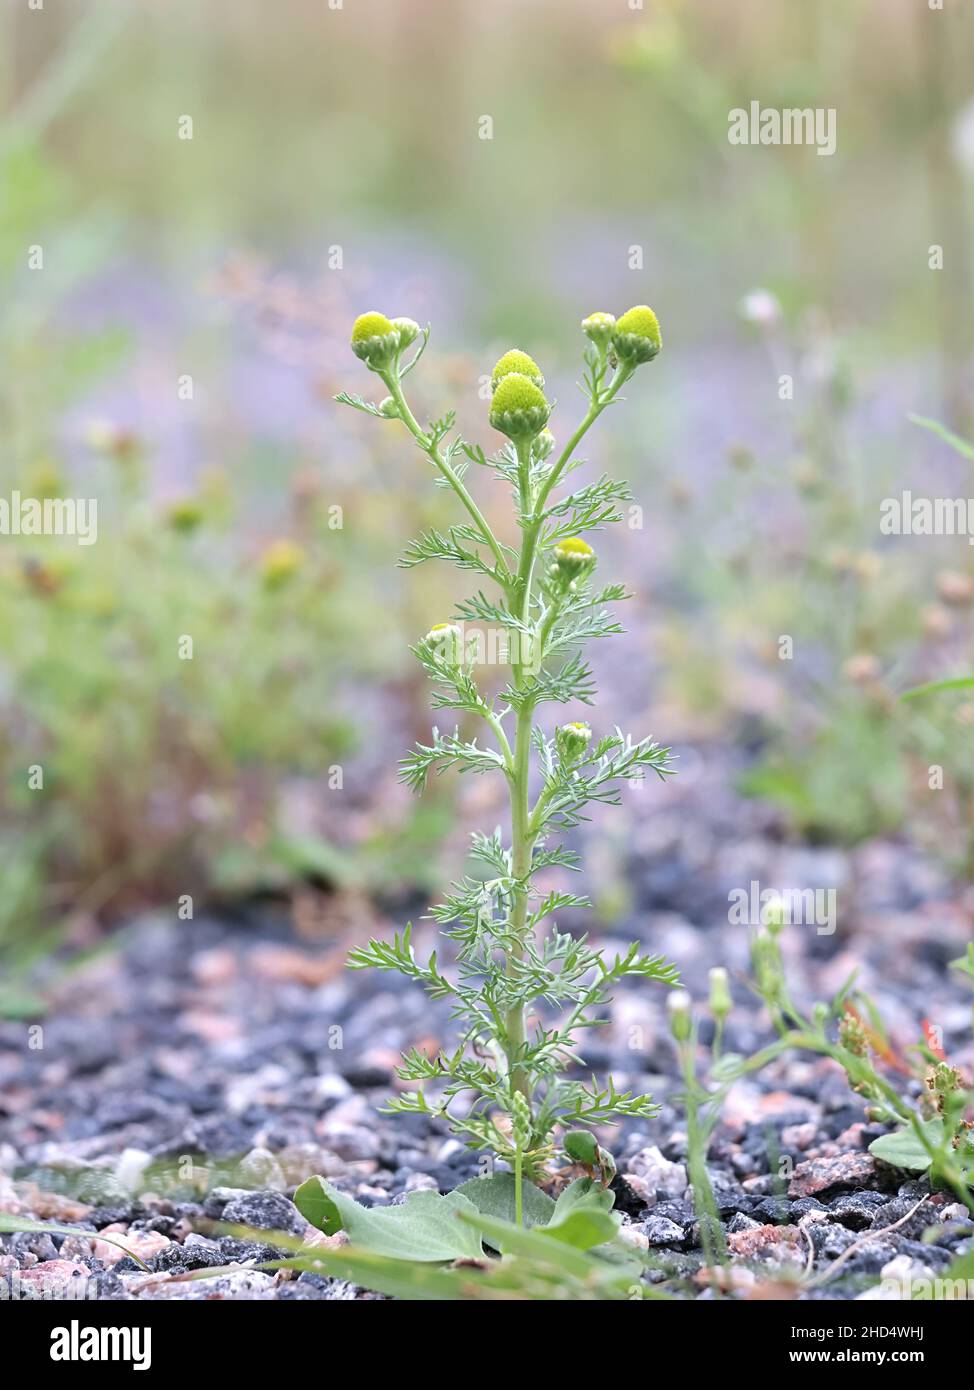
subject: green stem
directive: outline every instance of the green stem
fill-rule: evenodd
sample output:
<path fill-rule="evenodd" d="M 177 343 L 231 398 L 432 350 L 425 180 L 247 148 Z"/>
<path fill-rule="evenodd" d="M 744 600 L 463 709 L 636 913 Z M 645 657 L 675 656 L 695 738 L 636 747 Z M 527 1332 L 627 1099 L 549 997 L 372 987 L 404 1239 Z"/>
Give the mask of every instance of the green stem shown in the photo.
<path fill-rule="evenodd" d="M 514 975 L 525 950 L 524 934 L 528 907 L 529 880 L 535 836 L 532 832 L 529 798 L 530 767 L 534 704 L 527 698 L 518 709 L 514 749 L 514 772 L 510 782 L 512 837 L 512 875 L 514 883 L 510 923 L 512 944 L 505 961 L 508 977 Z M 531 591 L 537 541 L 537 527 L 524 528 L 515 589 L 515 605 L 522 632 L 528 628 L 531 615 Z M 526 1071 L 514 1060 L 525 1044 L 524 1006 L 518 1005 L 507 1011 L 506 1028 L 512 1087 L 531 1100 L 531 1087 Z M 522 515 L 530 514 L 532 506 L 530 479 L 531 441 L 523 439 L 516 444 L 519 467 L 519 498 Z M 515 686 L 522 689 L 525 682 L 523 652 L 520 648 L 513 672 Z"/>
<path fill-rule="evenodd" d="M 559 458 L 533 496 L 530 482 L 531 440 L 515 441 L 519 468 L 519 503 L 523 524 L 521 549 L 513 590 L 513 605 L 523 633 L 530 626 L 532 594 L 545 502 L 570 461 L 580 441 L 631 374 L 631 369 L 620 366 L 604 394 L 597 391 L 583 420 L 568 441 Z M 530 766 L 534 703 L 525 699 L 518 711 L 514 752 L 514 771 L 510 781 L 512 832 L 512 875 L 515 881 L 510 923 L 512 944 L 507 961 L 507 975 L 513 975 L 525 949 L 524 933 L 527 915 L 530 872 L 539 819 L 531 813 L 529 798 Z M 506 1028 L 512 1087 L 531 1099 L 531 1084 L 525 1069 L 514 1062 L 525 1042 L 524 1007 L 516 1006 L 507 1013 Z M 525 683 L 524 652 L 519 649 L 513 669 L 515 687 L 522 689 Z M 541 645 L 550 628 L 550 621 L 536 639 Z M 543 645 L 539 646 L 535 659 L 543 661 Z"/>
<path fill-rule="evenodd" d="M 380 374 L 398 408 L 401 420 L 437 469 L 454 490 L 473 520 L 484 542 L 490 549 L 496 561 L 498 582 L 505 590 L 512 580 L 509 569 L 501 547 L 484 516 L 461 480 L 440 452 L 436 444 L 423 431 L 406 402 L 397 372 L 390 372 Z"/>

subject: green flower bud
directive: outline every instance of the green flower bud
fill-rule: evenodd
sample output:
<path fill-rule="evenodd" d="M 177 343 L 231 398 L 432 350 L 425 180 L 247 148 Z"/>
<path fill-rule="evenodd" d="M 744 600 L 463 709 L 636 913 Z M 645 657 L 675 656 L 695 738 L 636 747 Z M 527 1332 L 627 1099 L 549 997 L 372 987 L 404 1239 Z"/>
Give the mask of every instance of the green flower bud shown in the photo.
<path fill-rule="evenodd" d="M 670 992 L 666 1002 L 670 1023 L 670 1031 L 675 1040 L 679 1042 L 685 1042 L 689 1040 L 692 1034 L 692 1021 L 690 1011 L 691 998 L 686 990 L 679 989 Z"/>
<path fill-rule="evenodd" d="M 633 366 L 652 360 L 661 350 L 661 338 L 659 325 L 655 314 L 648 306 L 640 305 L 630 309 L 617 320 L 612 337 L 612 343 L 615 353 L 622 362 Z"/>
<path fill-rule="evenodd" d="M 595 1138 L 589 1131 L 577 1129 L 566 1132 L 564 1137 L 563 1144 L 566 1155 L 575 1162 L 584 1164 L 589 1167 L 594 1167 L 599 1164 L 600 1147 Z"/>
<path fill-rule="evenodd" d="M 617 322 L 613 314 L 601 311 L 597 311 L 587 316 L 581 323 L 581 327 L 588 338 L 602 351 L 606 349 L 612 337 Z"/>
<path fill-rule="evenodd" d="M 448 664 L 456 665 L 460 663 L 462 632 L 457 624 L 443 622 L 436 624 L 428 631 L 423 640 L 431 656 Z"/>
<path fill-rule="evenodd" d="M 784 901 L 779 894 L 772 894 L 762 906 L 761 913 L 762 922 L 772 936 L 777 937 L 785 923 L 786 909 Z"/>
<path fill-rule="evenodd" d="M 710 987 L 709 1000 L 710 1011 L 716 1019 L 725 1019 L 732 1009 L 732 1000 L 728 984 L 728 977 L 726 969 L 718 966 L 710 969 L 709 974 Z"/>
<path fill-rule="evenodd" d="M 524 374 L 512 372 L 503 377 L 497 386 L 490 407 L 489 419 L 491 426 L 514 440 L 530 438 L 540 433 L 549 418 L 551 408 L 539 387 Z"/>
<path fill-rule="evenodd" d="M 855 1056 L 865 1058 L 869 1056 L 870 1047 L 868 1034 L 860 1018 L 856 1014 L 845 1012 L 839 1021 L 838 1032 L 838 1040 L 840 1044 Z"/>
<path fill-rule="evenodd" d="M 530 355 L 518 349 L 512 349 L 504 353 L 494 366 L 491 377 L 491 391 L 496 391 L 498 385 L 504 377 L 514 373 L 527 377 L 540 391 L 544 388 L 545 380 L 537 364 Z"/>
<path fill-rule="evenodd" d="M 542 461 L 548 458 L 554 450 L 556 443 L 555 437 L 549 429 L 545 428 L 540 433 L 534 441 L 534 453 L 537 458 Z"/>
<path fill-rule="evenodd" d="M 522 1149 L 529 1144 L 533 1127 L 533 1122 L 529 1103 L 520 1091 L 515 1091 L 511 1103 L 511 1112 L 512 1130 L 517 1146 Z"/>
<path fill-rule="evenodd" d="M 781 970 L 778 947 L 772 937 L 762 935 L 754 937 L 751 947 L 751 960 L 752 972 L 759 992 L 766 1001 L 777 1002 L 780 996 L 782 983 Z"/>
<path fill-rule="evenodd" d="M 354 323 L 351 338 L 351 350 L 372 370 L 381 370 L 391 365 L 400 346 L 400 332 L 386 316 L 378 312 L 370 311 L 359 316 Z"/>
<path fill-rule="evenodd" d="M 399 345 L 401 349 L 410 346 L 419 335 L 421 331 L 419 324 L 413 319 L 406 317 L 397 317 L 391 321 L 393 328 L 399 333 Z"/>
<path fill-rule="evenodd" d="M 394 399 L 390 396 L 386 396 L 379 404 L 379 412 L 384 418 L 391 419 L 399 418 L 400 414 L 399 408 Z"/>
<path fill-rule="evenodd" d="M 585 753 L 592 736 L 591 728 L 585 722 L 573 722 L 557 727 L 556 732 L 556 745 L 559 756 L 564 763 L 569 764 L 576 762 Z"/>

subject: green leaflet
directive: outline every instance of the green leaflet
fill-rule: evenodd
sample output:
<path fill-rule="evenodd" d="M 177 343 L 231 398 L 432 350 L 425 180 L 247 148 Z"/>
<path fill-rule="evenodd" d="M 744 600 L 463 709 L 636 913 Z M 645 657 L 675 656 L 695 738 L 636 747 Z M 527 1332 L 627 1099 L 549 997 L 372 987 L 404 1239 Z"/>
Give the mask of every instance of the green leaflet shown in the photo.
<path fill-rule="evenodd" d="M 422 1262 L 445 1262 L 457 1259 L 482 1259 L 484 1254 L 480 1239 L 472 1229 L 461 1224 L 457 1214 L 476 1213 L 476 1209 L 466 1197 L 455 1192 L 445 1196 L 430 1191 L 414 1192 L 400 1205 L 372 1209 L 364 1207 L 316 1175 L 303 1183 L 295 1193 L 294 1203 L 310 1223 L 330 1236 L 343 1229 L 356 1246 L 398 1259 Z"/>
<path fill-rule="evenodd" d="M 914 1172 L 924 1172 L 930 1167 L 931 1157 L 912 1128 L 904 1128 L 872 1141 L 869 1147 L 869 1152 L 891 1166 Z M 920 1123 L 921 1127 L 931 1144 L 938 1146 L 943 1143 L 944 1134 L 942 1121 L 938 1118 Z"/>

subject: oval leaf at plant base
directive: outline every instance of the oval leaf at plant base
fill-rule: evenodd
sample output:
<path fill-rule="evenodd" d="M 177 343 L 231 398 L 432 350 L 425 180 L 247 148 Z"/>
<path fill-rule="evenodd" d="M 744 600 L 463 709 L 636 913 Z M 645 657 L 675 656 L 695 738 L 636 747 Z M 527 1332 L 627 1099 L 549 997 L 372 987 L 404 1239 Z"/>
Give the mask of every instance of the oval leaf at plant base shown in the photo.
<path fill-rule="evenodd" d="M 445 1262 L 463 1258 L 481 1259 L 484 1253 L 479 1236 L 457 1218 L 460 1211 L 476 1215 L 477 1209 L 465 1196 L 455 1192 L 445 1196 L 429 1191 L 414 1192 L 400 1205 L 367 1209 L 317 1176 L 307 1180 L 295 1193 L 295 1204 L 309 1222 L 330 1236 L 343 1229 L 355 1245 L 395 1258 L 423 1262 Z"/>
<path fill-rule="evenodd" d="M 931 1157 L 912 1128 L 905 1128 L 874 1140 L 869 1146 L 869 1152 L 891 1166 L 913 1172 L 924 1172 L 930 1167 Z M 942 1144 L 944 1135 L 942 1122 L 939 1118 L 922 1122 L 921 1127 L 932 1145 Z"/>
<path fill-rule="evenodd" d="M 499 1173 L 489 1177 L 472 1179 L 458 1187 L 455 1192 L 467 1198 L 483 1215 L 511 1222 L 515 1222 L 515 1179 L 512 1173 Z M 522 1185 L 523 1223 L 525 1227 L 545 1226 L 553 1219 L 556 1209 L 555 1201 L 533 1183 L 523 1179 Z"/>

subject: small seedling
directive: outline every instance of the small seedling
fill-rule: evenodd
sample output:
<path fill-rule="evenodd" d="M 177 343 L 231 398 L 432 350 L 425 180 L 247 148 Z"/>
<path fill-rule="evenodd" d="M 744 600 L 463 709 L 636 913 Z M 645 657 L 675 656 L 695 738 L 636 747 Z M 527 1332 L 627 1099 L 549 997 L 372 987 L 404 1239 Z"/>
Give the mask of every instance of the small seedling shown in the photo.
<path fill-rule="evenodd" d="M 456 727 L 434 732 L 402 762 L 402 779 L 416 792 L 445 768 L 501 777 L 510 795 L 510 835 L 474 832 L 471 850 L 479 872 L 456 883 L 430 914 L 454 945 L 456 968 L 445 974 L 435 951 L 424 963 L 416 958 L 410 927 L 351 952 L 350 967 L 396 970 L 423 985 L 433 1000 L 449 1000 L 461 1034 L 454 1050 L 430 1056 L 413 1049 L 397 1072 L 412 1088 L 391 1101 L 387 1110 L 445 1118 L 470 1147 L 496 1155 L 514 1171 L 515 1220 L 523 1221 L 521 1175 L 535 1177 L 554 1151 L 557 1131 L 587 1129 L 656 1113 L 652 1098 L 565 1076 L 578 1062 L 579 1034 L 597 1023 L 618 981 L 631 976 L 673 984 L 676 968 L 634 944 L 613 959 L 555 925 L 558 912 L 591 906 L 582 894 L 538 887 L 538 876 L 548 868 L 578 869 L 578 856 L 551 837 L 580 823 L 592 804 L 618 804 L 623 784 L 671 772 L 669 752 L 648 738 L 635 742 L 616 727 L 596 737 L 588 724 L 575 719 L 547 728 L 536 719 L 543 706 L 593 703 L 593 673 L 580 652 L 586 641 L 622 632 L 607 606 L 628 596 L 621 584 L 592 585 L 599 555 L 585 536 L 621 520 L 619 504 L 631 497 L 627 484 L 603 475 L 566 493 L 558 489 L 581 463 L 575 452 L 590 428 L 661 345 L 658 323 L 650 308 L 639 305 L 618 319 L 600 312 L 583 320 L 586 411 L 560 451 L 548 426 L 552 412 L 541 371 L 529 354 L 514 348 L 501 356 L 490 377 L 489 424 L 507 440 L 493 456 L 457 435 L 452 411 L 422 427 L 407 402 L 403 382 L 424 353 L 429 337 L 412 319 L 362 314 L 353 327 L 351 349 L 383 385 L 386 395 L 376 403 L 343 393 L 338 401 L 406 430 L 465 513 L 448 531 L 430 530 L 408 544 L 400 564 L 407 569 L 429 560 L 446 560 L 486 584 L 418 639 L 412 650 L 434 686 L 433 707 L 483 722 L 486 743 Z M 467 486 L 469 470 L 480 470 L 511 488 L 517 544 L 496 535 Z M 487 688 L 467 626 L 503 635 L 509 676 L 497 694 Z M 590 1134 L 595 1158 L 586 1166 L 607 1183 L 612 1162 Z"/>

